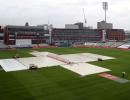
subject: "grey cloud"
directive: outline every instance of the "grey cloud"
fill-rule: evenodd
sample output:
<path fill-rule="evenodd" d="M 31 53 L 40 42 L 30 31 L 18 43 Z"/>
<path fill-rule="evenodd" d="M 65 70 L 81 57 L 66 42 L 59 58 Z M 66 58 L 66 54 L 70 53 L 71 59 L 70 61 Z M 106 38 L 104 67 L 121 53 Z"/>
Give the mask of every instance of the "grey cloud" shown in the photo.
<path fill-rule="evenodd" d="M 109 9 L 107 15 L 108 21 L 113 23 L 116 28 L 119 28 L 130 29 L 130 26 L 128 21 L 130 18 L 130 13 L 129 15 L 130 10 L 129 3 L 130 5 L 130 1 L 128 0 L 0 0 L 0 5 L 1 3 L 0 10 L 0 24 L 24 24 L 26 20 L 27 21 L 30 22 L 32 25 L 48 23 L 48 21 L 53 24 L 57 27 L 62 27 L 67 23 L 73 23 L 77 21 L 83 21 L 83 15 L 82 8 L 84 8 L 87 16 L 88 21 L 88 25 L 91 25 L 95 27 L 96 29 L 96 22 L 104 19 L 104 13 L 102 9 L 102 3 L 103 1 L 107 1 L 109 4 Z M 125 23 L 126 24 L 121 24 L 121 23 Z"/>

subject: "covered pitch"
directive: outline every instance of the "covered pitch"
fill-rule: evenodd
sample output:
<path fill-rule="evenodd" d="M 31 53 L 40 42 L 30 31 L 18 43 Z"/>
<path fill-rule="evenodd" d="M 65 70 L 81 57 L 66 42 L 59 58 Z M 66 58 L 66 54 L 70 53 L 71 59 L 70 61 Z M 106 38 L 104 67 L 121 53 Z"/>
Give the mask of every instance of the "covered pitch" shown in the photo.
<path fill-rule="evenodd" d="M 91 64 L 85 63 L 76 63 L 74 64 L 66 65 L 62 65 L 62 67 L 72 71 L 82 76 L 93 74 L 98 73 L 109 71 L 111 70 L 104 68 L 96 66 Z"/>
<path fill-rule="evenodd" d="M 38 68 L 46 67 L 53 66 L 61 65 L 66 64 L 62 62 L 48 57 L 46 56 L 42 56 L 44 57 L 38 56 L 40 57 L 36 57 L 22 58 L 18 58 L 17 61 L 21 62 L 23 64 L 28 67 L 29 67 L 30 64 L 34 64 L 38 66 Z"/>
<path fill-rule="evenodd" d="M 110 57 L 96 54 L 90 53 L 79 53 L 77 54 L 69 54 L 61 55 L 59 56 L 67 59 L 72 62 L 79 63 L 88 62 L 97 61 L 99 57 L 100 58 L 103 60 L 115 59 L 112 57 Z"/>
<path fill-rule="evenodd" d="M 0 60 L 0 64 L 6 72 L 13 71 L 23 70 L 28 69 L 27 66 L 26 66 L 19 62 L 15 59 L 2 59 L 4 60 Z"/>
<path fill-rule="evenodd" d="M 78 74 L 83 76 L 86 75 L 98 73 L 109 71 L 111 70 L 105 68 L 99 67 L 91 64 L 85 63 L 87 62 L 98 61 L 98 58 L 100 58 L 104 60 L 110 59 L 114 59 L 115 58 L 100 55 L 89 53 L 70 54 L 63 55 L 59 55 L 47 52 L 32 52 L 31 54 L 37 57 L 18 58 L 16 59 L 4 59 L 0 60 L 0 64 L 6 72 L 12 71 L 23 70 L 29 69 L 29 65 L 32 64 L 37 65 L 39 69 L 40 68 L 45 67 L 55 66 L 59 65 Z"/>

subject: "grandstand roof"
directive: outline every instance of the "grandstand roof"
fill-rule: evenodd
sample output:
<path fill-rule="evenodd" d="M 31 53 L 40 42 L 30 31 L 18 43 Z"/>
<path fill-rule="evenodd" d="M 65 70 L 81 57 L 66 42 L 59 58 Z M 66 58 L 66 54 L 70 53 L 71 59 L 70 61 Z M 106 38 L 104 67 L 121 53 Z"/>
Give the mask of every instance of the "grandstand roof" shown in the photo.
<path fill-rule="evenodd" d="M 44 31 L 44 28 L 43 27 L 31 26 L 22 26 L 10 25 L 5 26 L 8 28 L 11 28 L 20 29 L 18 28 L 23 29 L 43 29 Z"/>

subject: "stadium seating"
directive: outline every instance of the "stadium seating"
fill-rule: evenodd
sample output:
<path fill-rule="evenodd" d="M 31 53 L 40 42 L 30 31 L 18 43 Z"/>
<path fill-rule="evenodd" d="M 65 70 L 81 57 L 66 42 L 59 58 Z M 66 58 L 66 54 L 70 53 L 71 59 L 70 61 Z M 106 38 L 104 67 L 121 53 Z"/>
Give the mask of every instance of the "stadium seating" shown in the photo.
<path fill-rule="evenodd" d="M 98 42 L 96 46 L 103 46 L 105 44 L 103 42 L 99 42 L 99 44 Z"/>
<path fill-rule="evenodd" d="M 117 47 L 122 48 L 130 48 L 130 42 L 125 43 L 127 42 L 119 42 L 113 41 L 109 41 L 107 42 L 96 42 L 98 43 L 94 42 L 88 42 L 84 43 L 84 46 L 83 44 L 77 45 L 72 46 L 74 47 L 87 48 L 91 47 L 104 48 L 119 48 Z"/>
<path fill-rule="evenodd" d="M 129 49 L 130 49 L 130 43 L 126 43 L 122 45 L 117 48 Z"/>
<path fill-rule="evenodd" d="M 105 42 L 103 46 L 107 46 L 111 47 L 114 43 L 115 42 L 106 42 L 106 44 Z"/>
<path fill-rule="evenodd" d="M 116 42 L 110 47 L 118 47 L 124 44 L 126 42 Z"/>

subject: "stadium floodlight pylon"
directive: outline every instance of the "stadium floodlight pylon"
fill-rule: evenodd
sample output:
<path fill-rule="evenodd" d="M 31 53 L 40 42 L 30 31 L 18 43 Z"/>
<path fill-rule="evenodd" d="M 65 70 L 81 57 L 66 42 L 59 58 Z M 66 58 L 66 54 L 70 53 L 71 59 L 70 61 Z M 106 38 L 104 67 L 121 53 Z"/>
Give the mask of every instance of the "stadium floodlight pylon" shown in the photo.
<path fill-rule="evenodd" d="M 83 7 L 83 11 L 84 21 L 85 26 L 84 24 L 85 29 L 87 25 L 87 20 L 86 15 Z"/>
<path fill-rule="evenodd" d="M 106 12 L 108 9 L 108 2 L 103 2 L 103 9 L 105 12 L 105 22 L 107 22 L 106 16 Z"/>

